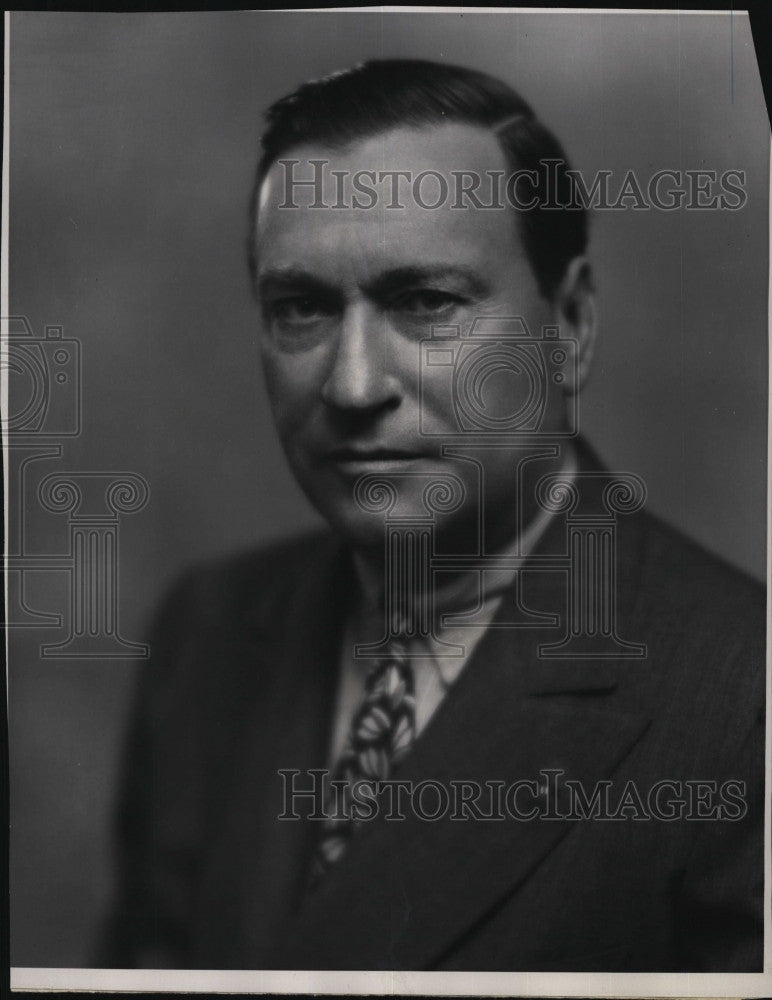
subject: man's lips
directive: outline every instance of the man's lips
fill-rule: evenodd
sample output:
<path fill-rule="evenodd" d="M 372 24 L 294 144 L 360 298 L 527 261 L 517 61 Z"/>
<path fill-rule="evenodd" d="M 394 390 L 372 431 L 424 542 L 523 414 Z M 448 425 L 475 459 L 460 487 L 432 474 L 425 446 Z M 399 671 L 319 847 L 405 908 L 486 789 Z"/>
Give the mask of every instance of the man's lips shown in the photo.
<path fill-rule="evenodd" d="M 332 463 L 345 468 L 382 468 L 407 464 L 430 457 L 424 453 L 411 450 L 377 446 L 379 447 L 341 447 L 332 449 L 326 453 L 327 460 Z"/>

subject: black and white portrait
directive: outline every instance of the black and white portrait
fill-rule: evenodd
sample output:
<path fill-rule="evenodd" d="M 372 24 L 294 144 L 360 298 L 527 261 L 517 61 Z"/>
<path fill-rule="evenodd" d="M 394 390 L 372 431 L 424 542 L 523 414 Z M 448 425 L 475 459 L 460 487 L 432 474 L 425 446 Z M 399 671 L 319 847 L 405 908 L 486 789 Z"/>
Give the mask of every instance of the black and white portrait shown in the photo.
<path fill-rule="evenodd" d="M 760 997 L 765 980 L 765 850 L 769 128 L 747 15 L 741 13 L 357 10 L 349 11 L 10 15 L 7 202 L 8 276 L 3 306 L 11 803 L 11 938 L 15 985 L 72 987 L 145 988 L 333 990 L 330 973 L 362 973 L 361 991 L 419 990 L 485 989 L 441 974 L 501 974 L 498 990 L 546 989 L 550 974 L 568 973 L 564 995 L 612 995 L 611 973 L 637 973 L 646 996 L 699 988 Z"/>

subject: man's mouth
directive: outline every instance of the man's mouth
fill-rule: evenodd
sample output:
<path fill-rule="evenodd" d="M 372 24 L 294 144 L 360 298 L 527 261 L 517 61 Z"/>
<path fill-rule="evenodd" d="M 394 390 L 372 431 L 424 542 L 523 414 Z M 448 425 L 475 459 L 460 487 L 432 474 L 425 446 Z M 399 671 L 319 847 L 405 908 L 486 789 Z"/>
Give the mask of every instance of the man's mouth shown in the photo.
<path fill-rule="evenodd" d="M 327 453 L 328 460 L 342 469 L 359 472 L 374 471 L 386 471 L 390 468 L 397 469 L 418 461 L 427 456 L 421 452 L 398 448 L 384 447 L 369 447 L 347 446 L 333 449 Z"/>

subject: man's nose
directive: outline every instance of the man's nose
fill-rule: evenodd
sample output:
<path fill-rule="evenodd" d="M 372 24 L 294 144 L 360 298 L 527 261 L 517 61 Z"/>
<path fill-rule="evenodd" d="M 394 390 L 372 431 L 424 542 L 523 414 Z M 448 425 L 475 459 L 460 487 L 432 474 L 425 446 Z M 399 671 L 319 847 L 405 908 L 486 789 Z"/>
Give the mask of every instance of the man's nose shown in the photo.
<path fill-rule="evenodd" d="M 327 405 L 340 410 L 355 411 L 370 411 L 398 406 L 400 398 L 400 383 L 390 358 L 387 320 L 365 303 L 358 303 L 346 308 L 342 316 L 335 353 L 322 389 L 322 398 Z"/>

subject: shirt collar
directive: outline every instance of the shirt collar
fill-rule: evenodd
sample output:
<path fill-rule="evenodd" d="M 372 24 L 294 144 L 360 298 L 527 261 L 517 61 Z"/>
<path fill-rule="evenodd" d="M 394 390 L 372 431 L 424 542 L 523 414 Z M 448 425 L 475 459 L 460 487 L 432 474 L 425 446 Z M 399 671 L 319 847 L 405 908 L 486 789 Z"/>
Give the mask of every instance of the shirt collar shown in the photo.
<path fill-rule="evenodd" d="M 440 673 L 443 683 L 448 686 L 456 680 L 468 659 L 471 650 L 484 633 L 494 616 L 504 593 L 513 583 L 516 570 L 506 568 L 485 570 L 485 583 L 481 606 L 475 626 L 450 626 L 438 627 L 437 636 L 411 640 L 411 646 L 429 654 Z M 439 618 L 443 611 L 460 608 L 480 598 L 478 577 L 471 571 L 435 591 L 435 607 Z M 540 510 L 499 554 L 505 556 L 527 556 L 533 553 L 555 515 L 548 510 Z M 355 552 L 353 559 L 362 599 L 360 607 L 369 604 L 371 610 L 376 602 L 366 596 L 366 575 L 363 571 L 361 560 Z M 568 447 L 560 475 L 570 482 L 576 475 L 578 463 L 574 447 Z M 376 626 L 383 623 L 383 608 L 378 608 L 376 614 L 359 612 L 359 631 L 377 616 Z M 447 655 L 447 643 L 464 646 L 464 655 Z"/>

